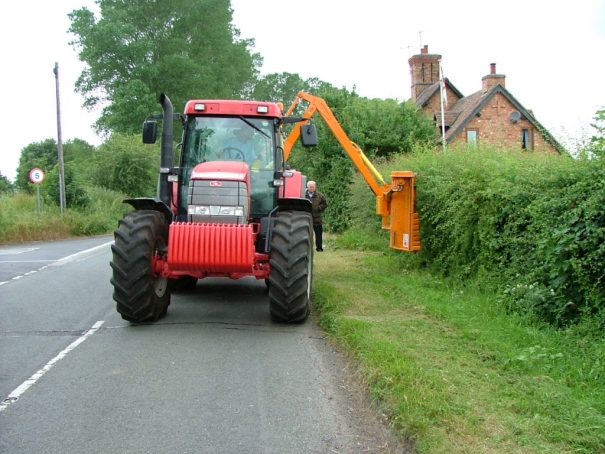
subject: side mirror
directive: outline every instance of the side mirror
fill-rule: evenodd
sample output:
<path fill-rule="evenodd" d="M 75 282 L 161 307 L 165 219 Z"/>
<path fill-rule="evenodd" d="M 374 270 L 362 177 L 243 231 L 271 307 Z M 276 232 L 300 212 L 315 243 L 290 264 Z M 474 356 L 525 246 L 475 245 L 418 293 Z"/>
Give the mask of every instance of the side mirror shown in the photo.
<path fill-rule="evenodd" d="M 155 144 L 157 137 L 157 121 L 145 121 L 143 124 L 143 128 L 142 133 L 143 143 L 148 144 Z"/>
<path fill-rule="evenodd" d="M 300 139 L 303 147 L 312 147 L 317 146 L 318 141 L 316 128 L 314 124 L 300 125 Z"/>

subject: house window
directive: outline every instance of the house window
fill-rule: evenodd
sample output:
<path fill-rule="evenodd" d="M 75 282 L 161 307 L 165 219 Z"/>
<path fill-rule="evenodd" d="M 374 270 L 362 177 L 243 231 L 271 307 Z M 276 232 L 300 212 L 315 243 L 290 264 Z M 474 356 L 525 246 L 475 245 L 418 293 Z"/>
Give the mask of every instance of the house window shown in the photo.
<path fill-rule="evenodd" d="M 467 139 L 467 143 L 470 144 L 475 145 L 477 144 L 477 140 L 478 132 L 477 130 L 469 129 L 468 129 L 466 133 Z"/>
<path fill-rule="evenodd" d="M 533 138 L 531 132 L 531 130 L 527 129 L 522 129 L 521 139 L 522 149 L 534 150 L 533 149 Z"/>

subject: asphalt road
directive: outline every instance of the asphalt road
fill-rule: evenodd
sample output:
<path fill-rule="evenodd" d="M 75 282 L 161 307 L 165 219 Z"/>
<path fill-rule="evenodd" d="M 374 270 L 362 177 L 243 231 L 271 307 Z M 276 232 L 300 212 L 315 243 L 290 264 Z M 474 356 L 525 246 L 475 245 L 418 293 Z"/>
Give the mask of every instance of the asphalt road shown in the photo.
<path fill-rule="evenodd" d="M 0 452 L 15 453 L 356 453 L 388 452 L 385 430 L 357 398 L 350 385 L 342 358 L 327 344 L 320 329 L 311 319 L 303 325 L 277 325 L 270 322 L 265 284 L 250 277 L 234 281 L 223 279 L 202 279 L 193 291 L 173 294 L 167 317 L 155 324 L 133 325 L 121 319 L 112 300 L 109 236 L 83 239 L 0 247 Z"/>

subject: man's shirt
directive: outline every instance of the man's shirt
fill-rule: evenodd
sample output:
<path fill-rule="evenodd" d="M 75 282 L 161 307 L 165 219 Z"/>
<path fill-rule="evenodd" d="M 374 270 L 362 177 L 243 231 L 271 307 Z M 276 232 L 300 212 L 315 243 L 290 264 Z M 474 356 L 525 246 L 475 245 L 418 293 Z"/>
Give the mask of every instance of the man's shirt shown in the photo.
<path fill-rule="evenodd" d="M 240 150 L 244 156 L 244 161 L 251 163 L 256 159 L 256 156 L 253 142 L 249 141 L 243 142 L 239 137 L 234 137 L 229 139 L 222 145 L 221 149 L 226 150 L 222 157 L 229 159 L 241 159 L 240 154 L 235 150 Z"/>

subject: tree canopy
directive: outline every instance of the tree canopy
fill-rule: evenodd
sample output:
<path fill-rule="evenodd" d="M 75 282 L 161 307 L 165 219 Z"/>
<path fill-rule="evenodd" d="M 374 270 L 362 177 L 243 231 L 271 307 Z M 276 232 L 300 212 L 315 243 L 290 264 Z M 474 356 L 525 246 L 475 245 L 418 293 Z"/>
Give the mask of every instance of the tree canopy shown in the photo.
<path fill-rule="evenodd" d="M 13 185 L 9 179 L 4 175 L 0 172 L 0 195 L 3 194 L 11 194 L 15 191 Z"/>
<path fill-rule="evenodd" d="M 274 73 L 263 76 L 258 79 L 252 92 L 252 98 L 259 101 L 282 102 L 286 110 L 295 98 L 299 91 L 304 91 L 315 95 L 321 89 L 332 88 L 331 84 L 322 81 L 317 78 L 303 79 L 297 74 L 285 72 L 281 73 Z"/>
<path fill-rule="evenodd" d="M 16 176 L 15 184 L 19 190 L 30 193 L 34 192 L 34 187 L 29 178 L 30 171 L 34 168 L 40 168 L 47 174 L 58 162 L 58 157 L 57 142 L 53 139 L 46 139 L 45 141 L 32 143 L 22 149 Z"/>
<path fill-rule="evenodd" d="M 605 109 L 602 108 L 596 112 L 594 119 L 594 123 L 591 123 L 591 126 L 595 129 L 595 133 L 590 139 L 590 154 L 601 158 L 605 157 Z"/>
<path fill-rule="evenodd" d="M 75 35 L 70 44 L 79 52 L 79 57 L 87 66 L 76 82 L 76 90 L 84 95 L 86 108 L 102 108 L 101 114 L 95 125 L 98 132 L 138 133 L 143 119 L 150 113 L 158 109 L 158 97 L 160 93 L 168 93 L 178 112 L 189 98 L 240 98 L 252 91 L 262 60 L 259 54 L 251 52 L 255 41 L 239 39 L 239 30 L 232 25 L 232 11 L 229 0 L 173 0 L 164 2 L 144 0 L 98 0 L 100 19 L 85 7 L 68 14 L 72 24 L 69 31 Z"/>
<path fill-rule="evenodd" d="M 154 197 L 158 178 L 158 170 L 160 159 L 159 147 L 143 144 L 139 135 L 124 135 L 116 133 L 112 134 L 110 138 L 95 151 L 92 161 L 93 166 L 96 170 L 92 176 L 92 183 L 97 186 L 124 193 L 130 197 Z"/>

